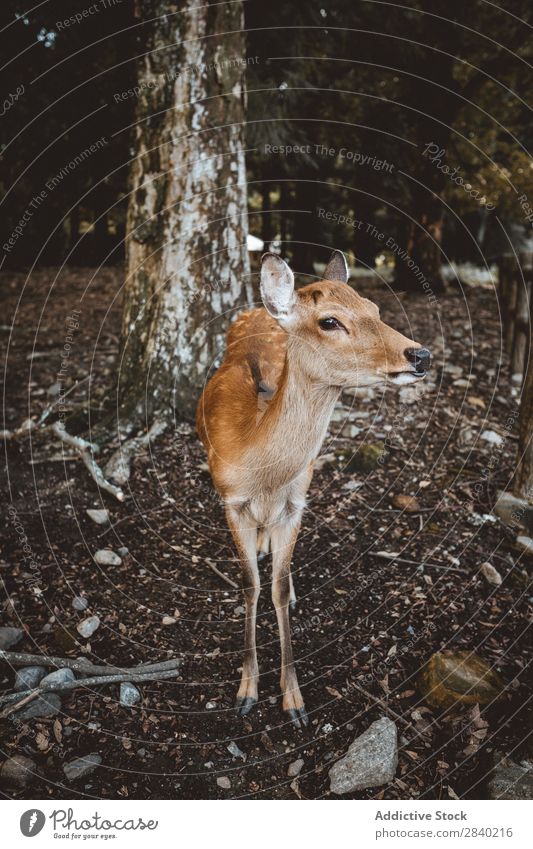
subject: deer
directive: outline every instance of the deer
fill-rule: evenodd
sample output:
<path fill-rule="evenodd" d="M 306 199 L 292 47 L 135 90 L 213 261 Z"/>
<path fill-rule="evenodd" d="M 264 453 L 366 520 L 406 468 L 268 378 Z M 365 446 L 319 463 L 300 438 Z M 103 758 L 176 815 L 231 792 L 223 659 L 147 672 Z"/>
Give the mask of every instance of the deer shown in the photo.
<path fill-rule="evenodd" d="M 321 280 L 296 289 L 292 268 L 277 254 L 269 252 L 261 258 L 260 289 L 263 306 L 240 312 L 228 330 L 224 360 L 206 385 L 197 406 L 196 429 L 206 450 L 211 478 L 222 502 L 240 564 L 245 602 L 244 656 L 236 703 L 237 715 L 246 716 L 258 701 L 259 670 L 256 647 L 256 617 L 260 588 L 259 559 L 270 552 L 272 565 L 271 593 L 280 636 L 282 708 L 288 721 L 299 729 L 309 723 L 298 681 L 291 642 L 289 613 L 296 601 L 291 572 L 291 562 L 316 458 L 319 454 L 335 405 L 343 389 L 389 383 L 403 385 L 424 379 L 430 366 L 430 351 L 381 321 L 378 307 L 348 284 L 348 266 L 342 251 L 333 251 Z"/>

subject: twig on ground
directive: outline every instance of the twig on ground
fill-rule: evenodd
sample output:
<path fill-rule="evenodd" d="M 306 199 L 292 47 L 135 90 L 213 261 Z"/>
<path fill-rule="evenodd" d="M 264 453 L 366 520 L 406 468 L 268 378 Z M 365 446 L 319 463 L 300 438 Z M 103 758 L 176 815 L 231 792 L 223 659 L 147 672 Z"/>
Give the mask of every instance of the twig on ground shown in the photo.
<path fill-rule="evenodd" d="M 54 434 L 63 442 L 76 450 L 81 458 L 98 487 L 108 492 L 116 497 L 120 502 L 124 501 L 125 496 L 121 488 L 107 481 L 101 469 L 94 459 L 93 454 L 98 452 L 98 446 L 94 445 L 81 437 L 71 435 L 66 430 L 63 422 L 55 422 L 51 428 Z"/>
<path fill-rule="evenodd" d="M 233 588 L 237 590 L 239 589 L 239 585 L 230 578 L 224 573 L 219 570 L 211 560 L 207 559 L 205 561 L 207 565 L 212 571 L 229 585 Z"/>
<path fill-rule="evenodd" d="M 116 450 L 107 463 L 105 469 L 105 473 L 107 477 L 113 480 L 118 484 L 123 485 L 129 480 L 131 473 L 131 463 L 133 458 L 142 448 L 146 447 L 166 430 L 168 422 L 156 420 L 145 435 L 127 440 Z"/>
<path fill-rule="evenodd" d="M 379 551 L 377 552 L 369 552 L 370 555 L 382 559 L 390 560 L 404 565 L 421 566 L 438 569 L 438 570 L 456 572 L 460 574 L 469 574 L 467 570 L 458 568 L 451 565 L 431 563 L 426 561 L 422 561 L 418 562 L 400 557 L 391 552 Z"/>
<path fill-rule="evenodd" d="M 181 660 L 176 658 L 161 662 L 142 664 L 129 668 L 109 665 L 94 665 L 87 658 L 76 659 L 53 656 L 15 652 L 0 650 L 0 659 L 8 663 L 13 667 L 39 665 L 47 667 L 69 668 L 75 671 L 103 675 L 110 675 L 124 672 L 135 673 L 155 673 L 179 668 L 182 664 Z"/>

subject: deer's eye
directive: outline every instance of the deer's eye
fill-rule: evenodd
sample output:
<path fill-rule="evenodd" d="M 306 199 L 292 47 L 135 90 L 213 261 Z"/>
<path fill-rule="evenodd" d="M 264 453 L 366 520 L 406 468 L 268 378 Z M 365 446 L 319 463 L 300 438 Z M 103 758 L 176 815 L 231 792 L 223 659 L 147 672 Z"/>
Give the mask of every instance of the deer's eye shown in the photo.
<path fill-rule="evenodd" d="M 342 329 L 347 332 L 345 327 L 340 321 L 333 317 L 327 317 L 319 320 L 318 325 L 319 323 L 320 328 L 326 331 L 329 331 L 337 329 Z"/>

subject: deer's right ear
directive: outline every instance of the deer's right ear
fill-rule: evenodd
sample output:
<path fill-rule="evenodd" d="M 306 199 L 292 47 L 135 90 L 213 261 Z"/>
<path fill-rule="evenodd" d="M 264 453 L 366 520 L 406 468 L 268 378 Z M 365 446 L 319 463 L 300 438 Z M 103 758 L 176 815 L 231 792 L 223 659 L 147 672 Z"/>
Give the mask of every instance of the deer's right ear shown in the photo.
<path fill-rule="evenodd" d="M 264 305 L 270 315 L 279 321 L 290 318 L 297 300 L 294 290 L 294 276 L 290 268 L 284 260 L 276 254 L 266 253 L 262 258 L 260 281 L 261 296 Z"/>

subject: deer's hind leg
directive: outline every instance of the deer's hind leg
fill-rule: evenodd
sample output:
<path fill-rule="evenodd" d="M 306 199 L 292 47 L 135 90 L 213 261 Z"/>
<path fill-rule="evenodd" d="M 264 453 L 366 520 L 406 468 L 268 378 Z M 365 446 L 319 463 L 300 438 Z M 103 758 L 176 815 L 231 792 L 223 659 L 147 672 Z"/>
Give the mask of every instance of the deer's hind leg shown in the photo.
<path fill-rule="evenodd" d="M 260 589 L 260 580 L 257 562 L 257 527 L 251 525 L 251 519 L 245 517 L 229 505 L 226 509 L 227 520 L 237 549 L 240 562 L 245 600 L 245 646 L 242 675 L 236 701 L 236 708 L 240 716 L 248 714 L 258 699 L 258 689 L 259 673 L 256 649 L 256 623 L 257 605 Z"/>

